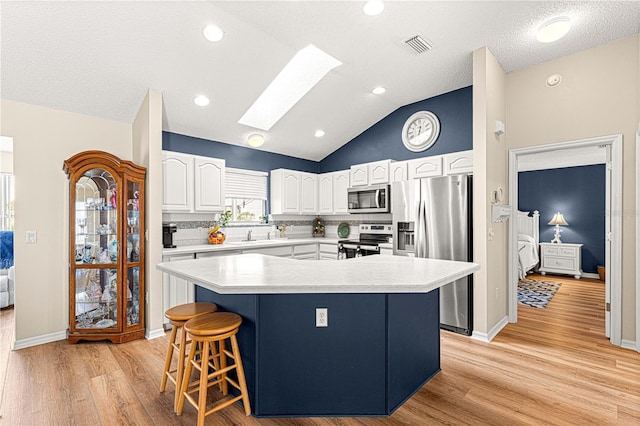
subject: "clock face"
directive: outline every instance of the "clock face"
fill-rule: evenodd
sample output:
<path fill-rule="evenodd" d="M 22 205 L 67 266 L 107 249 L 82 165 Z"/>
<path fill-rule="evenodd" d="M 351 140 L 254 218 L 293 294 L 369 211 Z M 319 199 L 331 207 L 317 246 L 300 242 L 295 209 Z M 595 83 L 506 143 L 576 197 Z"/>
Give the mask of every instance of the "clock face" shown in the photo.
<path fill-rule="evenodd" d="M 402 132 L 402 137 L 403 143 L 407 149 L 416 152 L 424 151 L 434 144 L 439 135 L 440 127 L 439 120 L 433 113 L 426 111 L 421 111 L 412 115 L 404 124 Z"/>

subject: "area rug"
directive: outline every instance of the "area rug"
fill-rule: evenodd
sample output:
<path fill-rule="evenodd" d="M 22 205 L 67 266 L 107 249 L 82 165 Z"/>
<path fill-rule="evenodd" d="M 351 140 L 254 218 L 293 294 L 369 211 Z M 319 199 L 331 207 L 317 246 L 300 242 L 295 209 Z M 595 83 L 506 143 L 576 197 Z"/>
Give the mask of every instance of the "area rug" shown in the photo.
<path fill-rule="evenodd" d="M 518 283 L 518 303 L 524 305 L 544 309 L 559 289 L 562 283 L 556 283 L 556 282 L 525 279 L 521 279 Z"/>

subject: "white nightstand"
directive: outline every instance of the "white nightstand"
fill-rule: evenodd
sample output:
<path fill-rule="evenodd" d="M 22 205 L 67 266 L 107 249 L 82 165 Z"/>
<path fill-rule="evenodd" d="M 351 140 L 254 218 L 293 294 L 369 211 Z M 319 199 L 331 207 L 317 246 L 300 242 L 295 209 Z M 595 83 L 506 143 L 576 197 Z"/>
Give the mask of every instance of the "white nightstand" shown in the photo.
<path fill-rule="evenodd" d="M 548 243 L 540 243 L 540 254 L 541 259 L 539 271 L 543 276 L 547 273 L 556 273 L 573 275 L 576 279 L 580 279 L 583 272 L 581 268 L 581 249 L 583 244 L 561 243 L 562 244 Z"/>

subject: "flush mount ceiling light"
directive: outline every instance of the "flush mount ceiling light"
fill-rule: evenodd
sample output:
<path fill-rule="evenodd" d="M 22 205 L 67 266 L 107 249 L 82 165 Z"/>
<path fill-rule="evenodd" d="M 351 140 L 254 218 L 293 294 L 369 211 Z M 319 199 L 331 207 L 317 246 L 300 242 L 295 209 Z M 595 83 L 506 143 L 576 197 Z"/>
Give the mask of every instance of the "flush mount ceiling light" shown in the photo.
<path fill-rule="evenodd" d="M 248 140 L 248 144 L 253 147 L 260 147 L 264 142 L 264 136 L 260 134 L 253 134 L 249 136 Z"/>
<path fill-rule="evenodd" d="M 315 137 L 318 138 L 323 137 L 325 135 L 325 131 L 321 129 L 319 129 L 315 131 Z"/>
<path fill-rule="evenodd" d="M 240 119 L 237 123 L 267 131 L 325 76 L 331 70 L 343 63 L 314 46 L 309 45 L 296 53 L 293 57 Z"/>
<path fill-rule="evenodd" d="M 363 11 L 366 15 L 371 16 L 375 16 L 380 14 L 384 10 L 385 6 L 383 2 L 379 0 L 368 0 L 363 6 Z"/>
<path fill-rule="evenodd" d="M 544 43 L 550 43 L 558 40 L 565 36 L 569 31 L 571 27 L 571 22 L 569 18 L 565 16 L 561 17 L 557 17 L 545 22 L 542 26 L 539 27 L 537 34 L 537 40 Z"/>
<path fill-rule="evenodd" d="M 203 30 L 203 35 L 207 40 L 212 42 L 216 42 L 220 41 L 224 37 L 224 33 L 223 32 L 218 26 L 211 24 L 206 26 Z"/>
<path fill-rule="evenodd" d="M 209 99 L 205 96 L 203 95 L 199 95 L 194 98 L 193 102 L 197 105 L 202 107 L 206 106 L 210 103 Z"/>
<path fill-rule="evenodd" d="M 380 87 L 375 87 L 372 91 L 372 93 L 378 95 L 382 94 L 386 92 L 386 88 L 379 86 Z"/>

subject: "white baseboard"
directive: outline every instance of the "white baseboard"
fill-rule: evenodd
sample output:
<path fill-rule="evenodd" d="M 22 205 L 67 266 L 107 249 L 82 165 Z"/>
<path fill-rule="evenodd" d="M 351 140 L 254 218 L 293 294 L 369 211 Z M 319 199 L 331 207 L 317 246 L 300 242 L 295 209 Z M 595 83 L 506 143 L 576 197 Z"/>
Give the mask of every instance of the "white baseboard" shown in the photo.
<path fill-rule="evenodd" d="M 471 339 L 472 338 L 476 340 L 487 342 L 490 342 L 508 323 L 508 317 L 504 316 L 488 333 L 485 333 L 474 331 L 472 333 Z"/>
<path fill-rule="evenodd" d="M 165 332 L 164 328 L 158 328 L 160 329 L 151 330 L 147 330 L 145 336 L 145 338 L 149 340 L 165 336 Z"/>
<path fill-rule="evenodd" d="M 12 350 L 18 350 L 47 343 L 63 340 L 67 339 L 67 334 L 66 330 L 48 334 L 25 339 L 15 340 Z"/>
<path fill-rule="evenodd" d="M 623 348 L 633 350 L 639 352 L 640 352 L 640 347 L 637 346 L 635 341 L 630 340 L 622 339 L 621 344 L 620 346 Z"/>
<path fill-rule="evenodd" d="M 598 278 L 600 278 L 598 274 L 596 273 L 583 273 L 582 276 L 586 278 L 600 279 Z"/>

